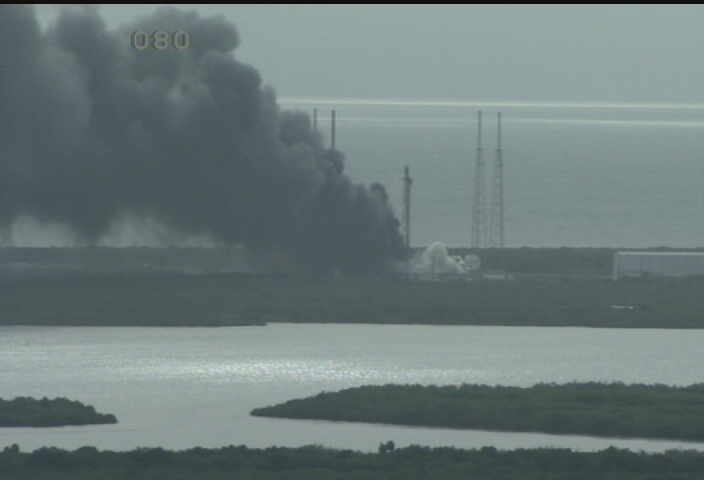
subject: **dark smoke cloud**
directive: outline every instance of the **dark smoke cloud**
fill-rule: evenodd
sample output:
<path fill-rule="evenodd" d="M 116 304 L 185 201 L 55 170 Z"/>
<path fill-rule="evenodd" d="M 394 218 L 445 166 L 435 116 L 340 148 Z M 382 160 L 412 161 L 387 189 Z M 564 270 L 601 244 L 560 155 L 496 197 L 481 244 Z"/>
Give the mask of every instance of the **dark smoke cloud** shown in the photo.
<path fill-rule="evenodd" d="M 237 60 L 234 53 L 239 41 L 238 32 L 222 17 L 202 18 L 196 13 L 166 7 L 116 31 L 108 30 L 95 7 L 67 7 L 44 34 L 40 29 L 32 6 L 1 5 L 0 10 L 0 226 L 8 225 L 19 215 L 32 215 L 39 219 L 66 222 L 89 243 L 99 238 L 118 215 L 127 212 L 156 218 L 184 231 L 209 234 L 225 242 L 286 251 L 298 261 L 322 270 L 337 267 L 346 272 L 374 269 L 403 254 L 397 220 L 391 210 L 383 185 L 367 187 L 352 183 L 345 173 L 342 153 L 325 149 L 307 114 L 279 110 L 273 90 L 264 86 L 257 70 Z M 128 35 L 132 30 L 188 31 L 192 48 L 136 51 L 129 46 Z"/>

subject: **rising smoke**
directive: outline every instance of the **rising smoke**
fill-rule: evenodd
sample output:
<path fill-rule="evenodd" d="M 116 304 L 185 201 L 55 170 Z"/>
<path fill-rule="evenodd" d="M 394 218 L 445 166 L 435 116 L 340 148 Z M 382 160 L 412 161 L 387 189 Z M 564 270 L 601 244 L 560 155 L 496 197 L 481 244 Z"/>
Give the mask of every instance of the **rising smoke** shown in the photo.
<path fill-rule="evenodd" d="M 103 244 L 123 218 L 153 219 L 169 227 L 165 231 L 213 239 L 214 243 L 235 244 L 287 252 L 297 261 L 320 270 L 338 268 L 344 272 L 375 270 L 403 256 L 403 243 L 383 185 L 368 187 L 351 182 L 344 172 L 343 154 L 325 149 L 307 114 L 279 110 L 273 89 L 264 86 L 256 69 L 237 60 L 234 54 L 240 40 L 236 29 L 222 17 L 202 18 L 196 13 L 165 7 L 115 31 L 107 29 L 96 7 L 66 7 L 54 23 L 42 33 L 32 6 L 2 5 L 0 9 L 0 231 L 30 218 L 42 224 L 68 225 L 77 245 Z M 129 45 L 129 31 L 186 31 L 191 37 L 190 49 L 136 50 Z"/>
<path fill-rule="evenodd" d="M 457 256 L 449 255 L 447 246 L 441 242 L 434 242 L 417 254 L 407 262 L 402 264 L 406 269 L 406 273 L 421 275 L 446 274 L 454 274 L 463 275 L 480 268 L 480 263 L 479 258 L 475 255 Z"/>

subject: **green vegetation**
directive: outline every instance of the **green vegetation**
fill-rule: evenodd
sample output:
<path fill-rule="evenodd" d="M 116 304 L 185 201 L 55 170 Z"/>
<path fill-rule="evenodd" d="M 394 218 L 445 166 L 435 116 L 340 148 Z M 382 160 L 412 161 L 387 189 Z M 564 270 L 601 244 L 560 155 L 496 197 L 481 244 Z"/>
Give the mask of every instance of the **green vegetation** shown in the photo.
<path fill-rule="evenodd" d="M 231 277 L 226 275 L 144 274 L 121 274 L 77 275 L 58 278 L 23 278 L 4 282 L 0 286 L 5 294 L 0 297 L 0 325 L 68 325 L 131 326 L 236 326 L 265 325 L 249 305 L 238 304 L 239 298 L 252 298 L 242 275 Z"/>
<path fill-rule="evenodd" d="M 27 397 L 18 397 L 12 400 L 4 400 L 0 398 L 0 427 L 49 427 L 69 425 L 105 424 L 118 423 L 114 415 L 97 413 L 94 407 L 85 405 L 77 401 L 72 401 L 65 398 L 49 399 L 45 397 L 39 400 Z"/>
<path fill-rule="evenodd" d="M 687 440 L 704 440 L 704 383 L 685 387 L 673 387 L 662 385 L 625 385 L 621 383 L 604 384 L 591 382 L 560 385 L 552 384 L 539 384 L 529 388 L 477 385 L 445 386 L 398 385 L 366 386 L 329 393 L 325 392 L 313 397 L 289 401 L 279 405 L 252 410 L 252 415 L 274 417 L 382 423 L 406 425 L 499 430 L 506 431 L 530 431 L 561 434 L 578 434 L 617 437 L 665 438 Z"/>
<path fill-rule="evenodd" d="M 522 274 L 571 274 L 594 275 L 612 275 L 613 254 L 618 250 L 607 248 L 557 248 L 524 247 L 520 248 L 484 248 L 480 249 L 460 248 L 449 248 L 449 254 L 456 255 L 477 254 L 481 259 L 483 269 L 498 270 Z"/>
<path fill-rule="evenodd" d="M 449 253 L 453 255 L 464 255 L 471 253 L 479 255 L 482 261 L 483 268 L 494 270 L 501 270 L 521 274 L 583 275 L 608 276 L 612 275 L 613 256 L 616 251 L 704 251 L 702 248 L 672 248 L 660 247 L 640 249 L 624 248 L 564 247 L 557 248 L 545 247 L 522 247 L 520 248 L 484 248 L 480 249 L 460 248 L 450 248 Z"/>
<path fill-rule="evenodd" d="M 364 453 L 347 450 L 336 450 L 315 446 L 284 448 L 251 449 L 244 446 L 231 446 L 215 449 L 195 448 L 177 452 L 156 448 L 142 448 L 126 452 L 99 451 L 91 446 L 71 451 L 44 447 L 31 453 L 22 453 L 16 445 L 6 447 L 0 454 L 0 477 L 4 480 L 75 480 L 99 478 L 103 480 L 148 480 L 159 479 L 180 480 L 298 480 L 521 480 L 700 480 L 704 474 L 704 454 L 692 451 L 671 451 L 655 454 L 638 453 L 612 448 L 597 452 L 574 452 L 568 449 L 541 449 L 501 451 L 491 447 L 469 450 L 413 446 L 396 449 L 391 441 L 381 445 L 378 453 Z"/>
<path fill-rule="evenodd" d="M 33 267 L 28 270 L 41 271 L 42 275 L 61 275 L 72 272 L 117 272 L 176 271 L 184 269 L 205 272 L 216 272 L 240 266 L 246 260 L 265 268 L 273 266 L 272 261 L 281 268 L 284 259 L 276 255 L 265 255 L 261 258 L 246 253 L 242 248 L 234 246 L 219 248 L 202 248 L 168 247 L 164 248 L 134 247 L 115 248 L 101 247 L 64 248 L 60 247 L 41 248 L 31 247 L 0 247 L 0 267 Z M 622 248 L 558 247 L 482 248 L 450 247 L 449 252 L 453 255 L 479 254 L 486 269 L 503 270 L 521 274 L 554 274 L 611 275 L 613 255 L 616 251 L 638 250 L 643 251 L 704 251 L 704 248 L 676 249 L 661 247 L 642 249 Z M 414 247 L 414 252 L 421 252 L 424 247 Z"/>
<path fill-rule="evenodd" d="M 534 278 L 514 281 L 458 282 L 417 282 L 386 278 L 315 280 L 295 277 L 236 274 L 190 275 L 166 274 L 160 275 L 132 274 L 17 279 L 0 283 L 0 325 L 83 325 L 126 326 L 158 325 L 171 326 L 209 326 L 255 324 L 283 322 L 544 326 L 632 327 L 671 328 L 704 328 L 704 278 L 697 277 L 665 280 L 651 279 L 626 279 L 615 281 L 600 279 Z M 634 305 L 636 309 L 613 309 L 610 305 Z"/>

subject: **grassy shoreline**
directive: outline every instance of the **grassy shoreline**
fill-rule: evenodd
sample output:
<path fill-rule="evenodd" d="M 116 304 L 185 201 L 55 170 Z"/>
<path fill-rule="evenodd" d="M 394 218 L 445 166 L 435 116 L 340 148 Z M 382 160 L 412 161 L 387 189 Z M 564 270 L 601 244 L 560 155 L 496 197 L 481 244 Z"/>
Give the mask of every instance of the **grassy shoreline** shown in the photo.
<path fill-rule="evenodd" d="M 0 427 L 50 427 L 78 425 L 113 424 L 118 422 L 113 414 L 103 414 L 96 412 L 94 407 L 60 397 L 49 399 L 45 397 L 41 399 L 36 399 L 28 397 L 17 397 L 11 400 L 4 400 L 0 397 Z"/>
<path fill-rule="evenodd" d="M 292 400 L 273 406 L 254 409 L 252 415 L 278 418 L 344 421 L 446 428 L 584 435 L 623 438 L 640 438 L 694 441 L 704 441 L 704 384 L 681 387 L 650 385 L 588 382 L 590 383 L 540 384 L 528 388 L 478 385 L 447 386 L 393 385 L 356 387 L 335 392 L 324 392 L 312 397 Z"/>
<path fill-rule="evenodd" d="M 258 325 L 274 322 L 297 323 L 341 323 L 528 326 L 570 326 L 612 328 L 704 328 L 704 295 L 704 277 L 667 280 L 645 279 L 610 280 L 547 278 L 489 282 L 416 282 L 389 278 L 347 279 L 319 281 L 304 278 L 237 274 L 190 275 L 167 274 L 158 275 L 133 274 L 22 279 L 1 282 L 0 325 L 151 326 L 225 326 Z M 634 306 L 627 309 L 612 306 Z"/>

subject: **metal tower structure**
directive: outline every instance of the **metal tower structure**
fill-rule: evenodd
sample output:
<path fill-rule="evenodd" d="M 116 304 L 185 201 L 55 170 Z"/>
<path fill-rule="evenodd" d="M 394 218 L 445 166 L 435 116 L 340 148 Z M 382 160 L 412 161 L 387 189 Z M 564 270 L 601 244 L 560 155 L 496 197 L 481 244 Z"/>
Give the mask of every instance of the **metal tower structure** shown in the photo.
<path fill-rule="evenodd" d="M 478 129 L 476 157 L 474 176 L 474 195 L 472 215 L 471 236 L 471 246 L 474 248 L 479 248 L 487 246 L 487 215 L 485 201 L 485 167 L 483 159 L 482 145 L 481 141 L 482 137 L 482 113 L 480 109 L 478 112 Z"/>
<path fill-rule="evenodd" d="M 404 210 L 403 215 L 403 219 L 404 237 L 407 248 L 410 248 L 410 240 L 411 228 L 410 221 L 411 199 L 411 188 L 413 180 L 410 176 L 409 167 L 405 165 L 404 170 L 403 185 L 404 183 L 403 194 L 403 206 Z"/>
<path fill-rule="evenodd" d="M 505 246 L 504 204 L 503 164 L 501 117 L 500 111 L 497 115 L 497 144 L 495 161 L 493 173 L 493 182 L 491 210 L 491 225 L 490 234 L 491 246 L 501 248 Z"/>

